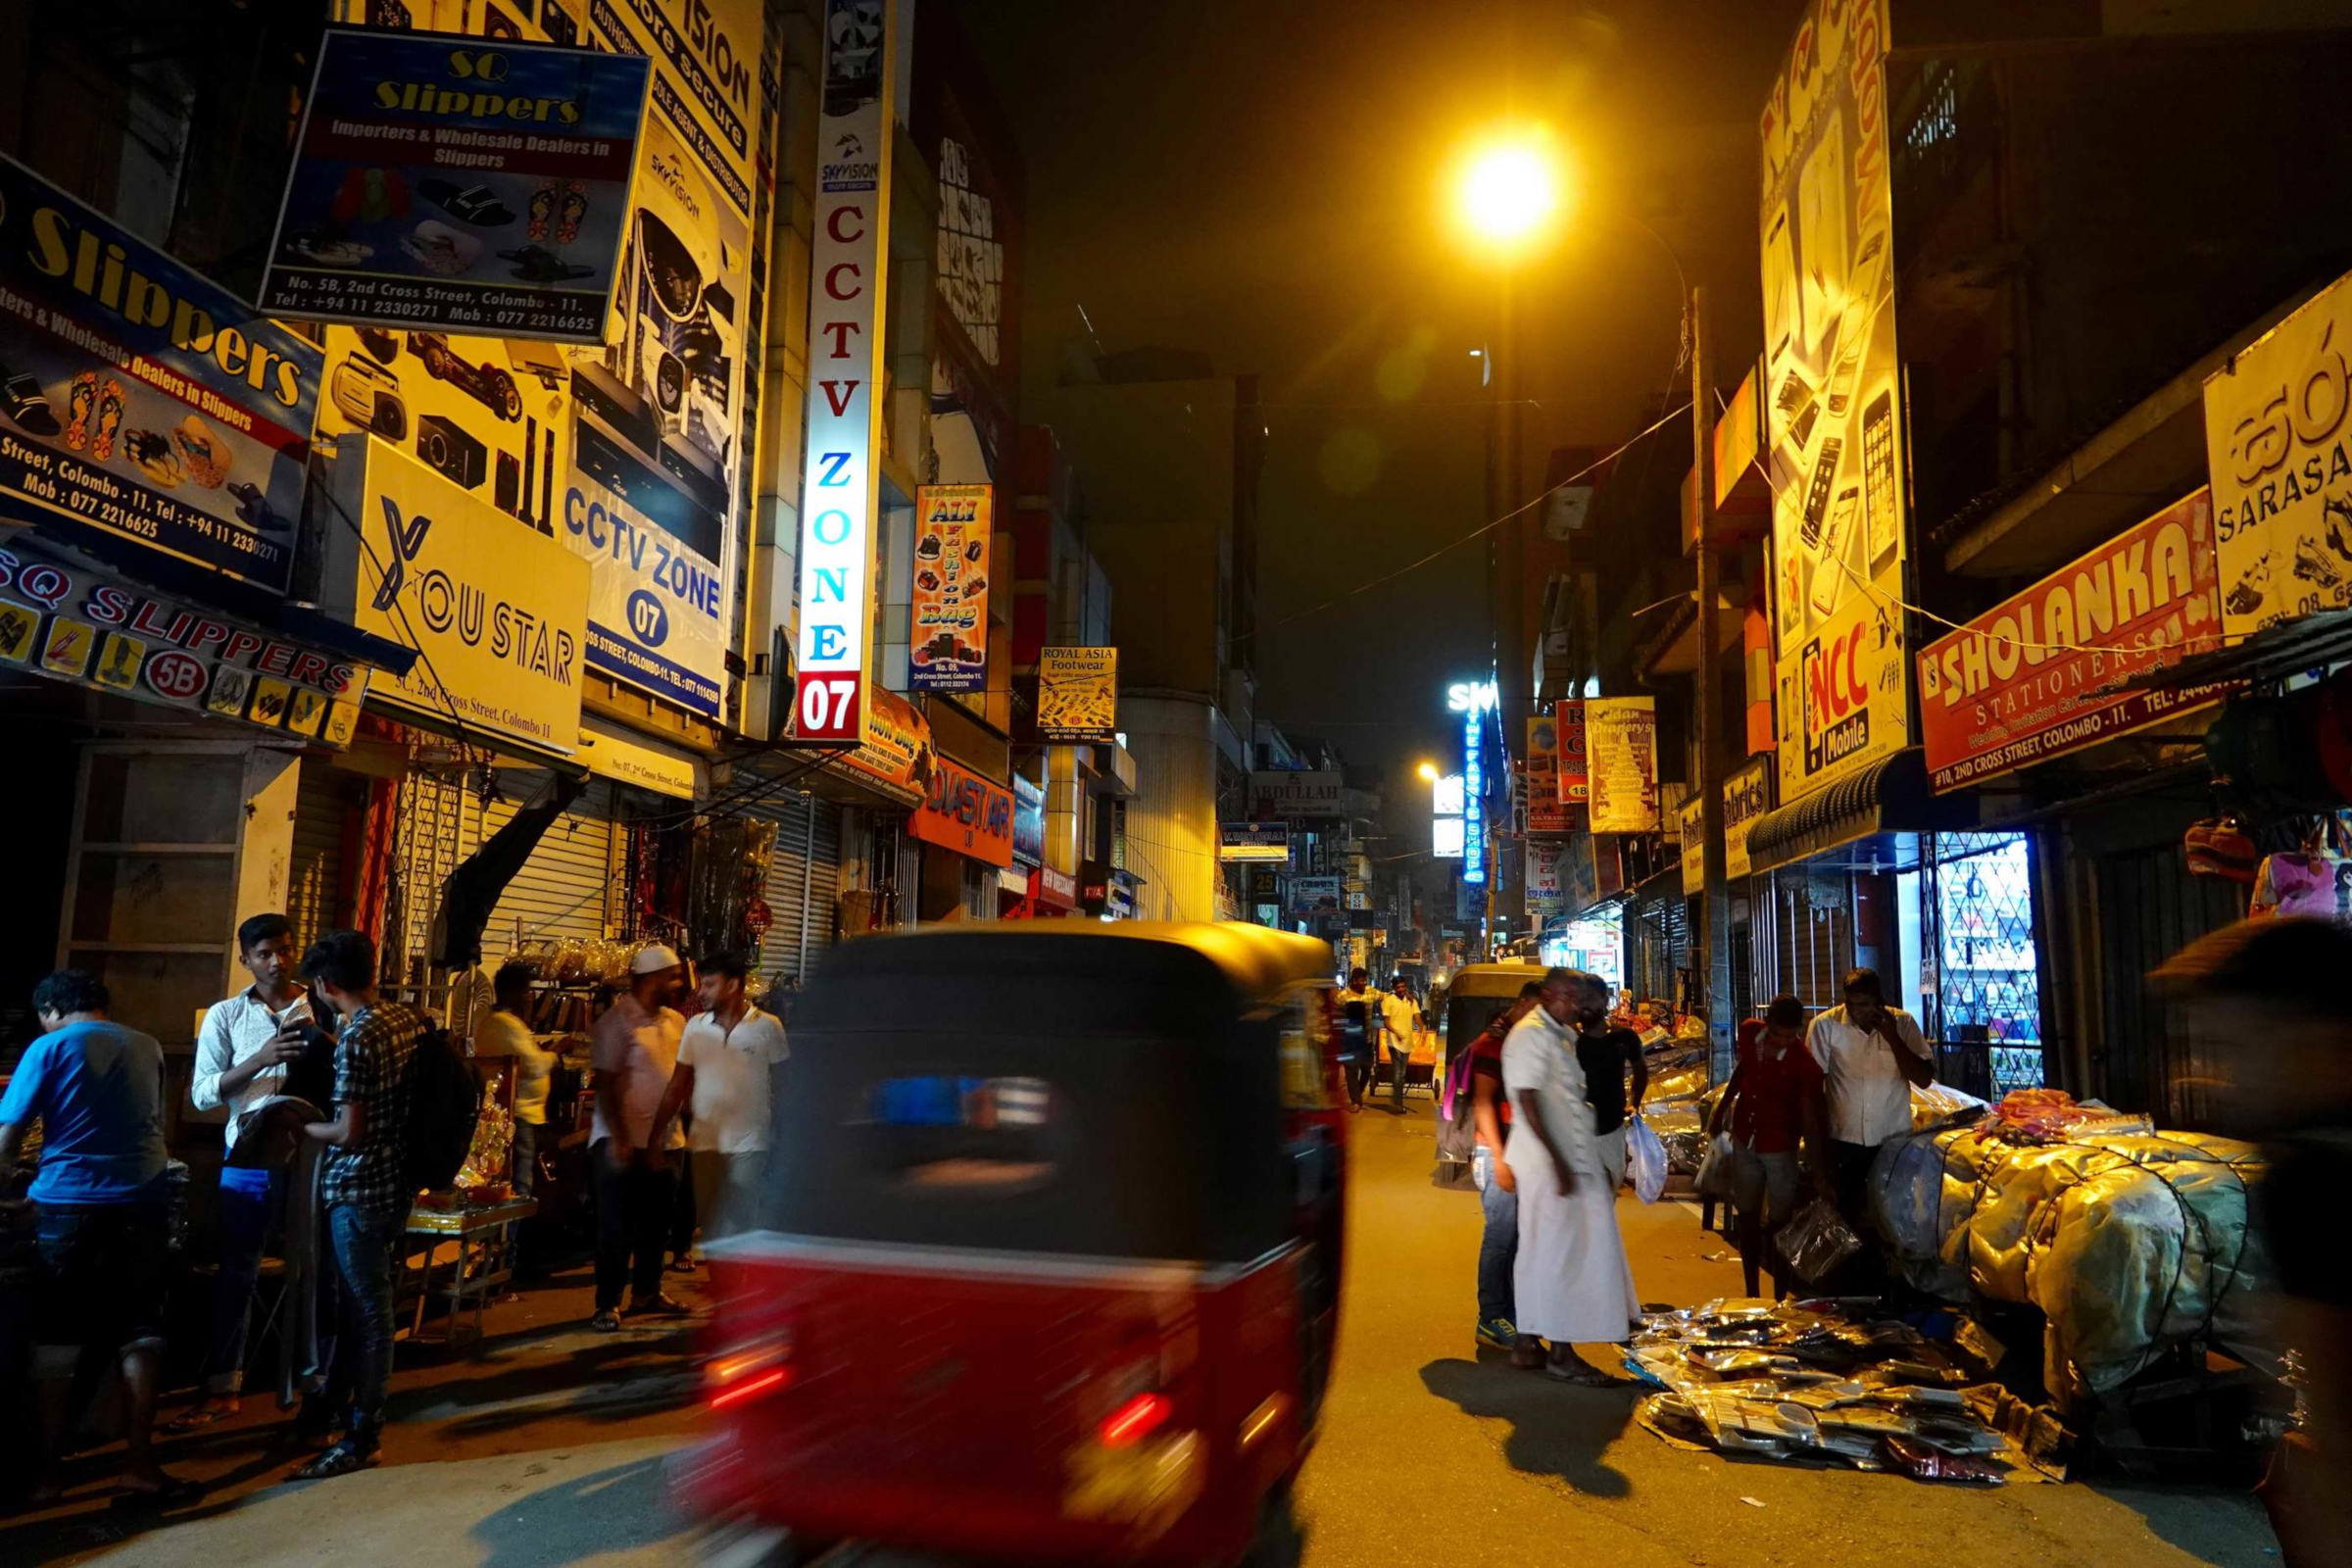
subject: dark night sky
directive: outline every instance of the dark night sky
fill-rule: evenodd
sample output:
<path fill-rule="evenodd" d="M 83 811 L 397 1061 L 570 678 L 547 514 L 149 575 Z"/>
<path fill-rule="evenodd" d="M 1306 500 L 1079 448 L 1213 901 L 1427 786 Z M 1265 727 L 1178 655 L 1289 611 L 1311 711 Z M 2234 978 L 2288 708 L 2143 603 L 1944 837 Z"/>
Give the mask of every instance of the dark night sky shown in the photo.
<path fill-rule="evenodd" d="M 1275 624 L 1466 533 L 1485 520 L 1477 346 L 1492 327 L 1494 279 L 1446 237 L 1441 172 L 1471 128 L 1518 111 L 1548 122 L 1580 166 L 1581 204 L 1558 243 L 1524 269 L 1529 450 L 1622 441 L 1668 382 L 1679 332 L 1674 273 L 1655 242 L 1609 215 L 1631 209 L 1662 233 L 1714 295 L 1722 364 L 1753 359 L 1760 330 L 1755 236 L 1756 115 L 1796 22 L 1797 0 L 1629 0 L 1612 6 L 1337 4 L 1334 0 L 964 0 L 959 10 L 1013 122 L 1028 168 L 1025 349 L 1030 379 L 1051 374 L 1081 305 L 1108 349 L 1158 343 L 1205 351 L 1221 372 L 1258 372 L 1271 429 L 1261 502 L 1261 712 L 1294 730 L 1326 736 L 1407 794 L 1412 761 L 1446 744 L 1442 687 L 1477 672 L 1487 657 L 1482 550 L 1474 545 L 1320 615 Z"/>

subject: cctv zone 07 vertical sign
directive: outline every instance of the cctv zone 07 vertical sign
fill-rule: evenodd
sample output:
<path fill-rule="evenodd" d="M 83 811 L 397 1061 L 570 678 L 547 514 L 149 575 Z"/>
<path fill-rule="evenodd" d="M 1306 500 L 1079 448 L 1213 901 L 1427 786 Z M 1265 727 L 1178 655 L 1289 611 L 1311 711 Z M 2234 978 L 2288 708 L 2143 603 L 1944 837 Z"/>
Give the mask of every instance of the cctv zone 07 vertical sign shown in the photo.
<path fill-rule="evenodd" d="M 804 744 L 854 747 L 862 740 L 869 698 L 871 588 L 874 571 L 879 410 L 873 392 L 882 366 L 878 308 L 883 297 L 889 186 L 889 21 L 884 0 L 827 0 L 810 294 L 809 371 L 801 517 L 795 735 Z"/>

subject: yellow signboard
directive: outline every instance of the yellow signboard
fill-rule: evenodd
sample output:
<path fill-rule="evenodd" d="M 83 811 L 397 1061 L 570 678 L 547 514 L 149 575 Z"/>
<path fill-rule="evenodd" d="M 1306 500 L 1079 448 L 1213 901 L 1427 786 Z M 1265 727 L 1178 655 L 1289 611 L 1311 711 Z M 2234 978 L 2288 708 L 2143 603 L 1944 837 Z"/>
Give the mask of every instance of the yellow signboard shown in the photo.
<path fill-rule="evenodd" d="M 1052 743 L 1111 743 L 1116 741 L 1116 673 L 1117 652 L 1116 647 L 1074 647 L 1040 649 L 1038 713 L 1039 739 Z"/>

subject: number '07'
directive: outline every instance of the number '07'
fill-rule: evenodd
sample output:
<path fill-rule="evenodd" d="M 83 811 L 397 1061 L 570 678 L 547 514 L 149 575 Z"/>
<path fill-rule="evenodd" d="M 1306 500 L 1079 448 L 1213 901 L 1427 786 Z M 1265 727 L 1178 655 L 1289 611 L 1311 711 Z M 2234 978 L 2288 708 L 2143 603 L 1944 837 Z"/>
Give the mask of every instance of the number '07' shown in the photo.
<path fill-rule="evenodd" d="M 858 682 L 851 676 L 808 681 L 801 690 L 801 718 L 804 731 L 819 734 L 832 734 L 846 731 L 854 718 Z"/>

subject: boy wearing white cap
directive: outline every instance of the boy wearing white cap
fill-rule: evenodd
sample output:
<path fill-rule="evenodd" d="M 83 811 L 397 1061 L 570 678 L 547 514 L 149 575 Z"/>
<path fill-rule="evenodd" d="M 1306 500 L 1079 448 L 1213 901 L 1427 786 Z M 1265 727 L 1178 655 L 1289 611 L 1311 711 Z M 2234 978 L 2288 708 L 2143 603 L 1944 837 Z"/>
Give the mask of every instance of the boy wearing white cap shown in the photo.
<path fill-rule="evenodd" d="M 661 1101 L 674 1070 L 684 1020 L 673 1004 L 683 993 L 684 969 L 677 953 L 659 942 L 641 949 L 631 960 L 629 987 L 594 1026 L 592 1051 L 596 1097 L 590 1149 L 598 1210 L 594 1328 L 607 1333 L 619 1329 L 622 1286 L 630 1287 L 629 1314 L 669 1315 L 685 1309 L 661 1290 L 664 1238 L 677 1173 L 662 1154 L 683 1146 L 684 1134 L 674 1125 L 662 1131 L 660 1149 L 651 1149 Z"/>

